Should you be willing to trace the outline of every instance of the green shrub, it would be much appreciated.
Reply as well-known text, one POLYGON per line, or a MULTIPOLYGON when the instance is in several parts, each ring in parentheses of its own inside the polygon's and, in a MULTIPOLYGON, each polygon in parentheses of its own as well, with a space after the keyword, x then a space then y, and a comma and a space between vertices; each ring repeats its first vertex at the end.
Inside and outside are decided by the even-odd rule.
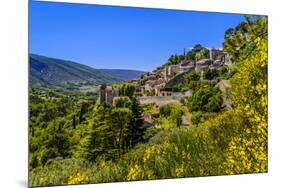
POLYGON ((197 112, 192 113, 191 119, 191 123, 194 125, 197 125, 203 121, 203 116, 202 112, 199 111, 197 112))
POLYGON ((212 112, 218 112, 221 110, 223 101, 221 91, 217 88, 211 85, 207 84, 206 85, 202 85, 199 89, 195 91, 193 95, 189 98, 188 102, 188 106, 189 110, 193 112, 193 111, 212 112))

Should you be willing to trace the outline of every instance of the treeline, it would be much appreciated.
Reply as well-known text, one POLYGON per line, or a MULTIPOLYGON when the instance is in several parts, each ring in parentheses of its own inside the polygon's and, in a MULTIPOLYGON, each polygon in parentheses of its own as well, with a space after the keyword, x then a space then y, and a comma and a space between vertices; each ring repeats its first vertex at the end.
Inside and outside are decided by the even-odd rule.
POLYGON ((29 92, 29 97, 30 101, 29 108, 30 119, 29 122, 29 150, 30 154, 29 161, 29 165, 31 169, 45 164, 50 160, 60 157, 64 158, 72 156, 74 148, 77 143, 83 128, 83 124, 87 118, 88 113, 96 100, 96 95, 89 96, 83 92, 41 88, 31 88, 29 92))

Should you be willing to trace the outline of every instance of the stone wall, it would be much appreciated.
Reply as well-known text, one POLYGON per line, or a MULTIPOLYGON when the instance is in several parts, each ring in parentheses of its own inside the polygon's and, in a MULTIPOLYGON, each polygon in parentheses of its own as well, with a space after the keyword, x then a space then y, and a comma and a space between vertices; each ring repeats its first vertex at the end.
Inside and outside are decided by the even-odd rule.
POLYGON ((169 103, 180 103, 180 98, 181 100, 182 96, 145 96, 143 97, 138 97, 138 98, 140 102, 140 104, 154 104, 160 106, 165 105, 169 103))

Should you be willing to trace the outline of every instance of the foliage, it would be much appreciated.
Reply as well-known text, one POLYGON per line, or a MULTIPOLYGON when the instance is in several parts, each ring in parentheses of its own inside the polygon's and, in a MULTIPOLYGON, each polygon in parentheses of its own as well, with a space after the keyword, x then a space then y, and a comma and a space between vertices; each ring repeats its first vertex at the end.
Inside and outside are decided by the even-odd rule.
POLYGON ((181 105, 175 103, 171 103, 160 107, 160 121, 162 125, 163 128, 166 129, 174 127, 178 127, 182 126, 182 119, 183 111, 181 105))
POLYGON ((176 55, 171 55, 167 62, 163 65, 167 66, 170 65, 175 65, 180 63, 180 61, 181 61, 185 58, 181 55, 178 55, 174 54, 176 55))
POLYGON ((92 103, 92 99, 88 100, 88 96, 81 92, 73 92, 70 94, 66 91, 59 91, 51 89, 35 88, 31 88, 30 93, 30 136, 29 140, 30 146, 30 161, 29 159, 30 168, 34 168, 38 166, 46 164, 49 161, 59 157, 65 158, 71 156, 77 143, 76 139, 77 135, 76 133, 80 132, 80 124, 77 117, 81 114, 81 108, 84 108, 83 116, 84 118, 89 106, 88 103, 92 103))
POLYGON ((193 90, 197 89, 197 88, 200 84, 200 75, 198 75, 195 71, 191 71, 191 72, 184 73, 177 76, 177 80, 176 78, 172 80, 171 80, 166 84, 166 88, 171 88, 173 92, 186 91, 190 89, 193 90))
POLYGON ((174 85, 172 88, 172 92, 179 92, 181 89, 180 85, 174 85))
POLYGON ((203 48, 203 46, 199 44, 196 44, 188 53, 187 51, 186 58, 188 60, 196 60, 196 53, 200 52, 203 48))
POLYGON ((226 167, 226 173, 234 174, 239 173, 262 172, 267 172, 267 97, 267 38, 258 38, 252 41, 256 46, 255 51, 250 54, 248 58, 239 63, 240 71, 235 74, 232 80, 232 95, 233 105, 235 109, 243 119, 243 128, 240 135, 232 139, 225 154, 227 160, 224 164, 226 167))
POLYGON ((94 117, 89 123, 87 133, 85 137, 81 140, 80 144, 77 149, 75 156, 80 158, 84 158, 91 161, 94 161, 97 157, 102 155, 106 158, 110 158, 114 157, 115 154, 116 156, 116 150, 114 146, 114 136, 108 123, 110 116, 110 111, 111 109, 102 105, 98 106, 97 106, 93 113, 93 117, 94 117))
POLYGON ((196 58, 200 58, 197 60, 201 59, 210 57, 209 56, 209 50, 205 48, 201 45, 200 44, 196 44, 193 48, 184 55, 176 55, 178 54, 172 55, 170 56, 166 63, 165 63, 161 66, 156 69, 163 69, 168 66, 171 65, 175 65, 179 64, 182 60, 186 59, 187 60, 196 60, 196 58))
POLYGON ((204 84, 206 85, 202 85, 198 90, 197 89, 194 93, 188 100, 188 107, 190 111, 194 111, 213 112, 218 112, 221 110, 222 102, 222 95, 219 89, 218 88, 208 84, 204 84))
POLYGON ((219 70, 215 69, 206 69, 208 70, 204 71, 204 78, 208 80, 212 80, 218 77, 220 74, 219 70))
POLYGON ((200 75, 199 75, 196 73, 192 71, 193 72, 190 72, 186 78, 185 86, 189 89, 195 90, 198 86, 199 85, 200 75))
POLYGON ((192 113, 191 119, 191 123, 194 125, 197 125, 203 121, 203 116, 202 112, 199 111, 197 112, 192 113))
POLYGON ((114 87, 116 87, 119 91, 119 95, 122 96, 127 96, 131 98, 132 97, 133 97, 135 90, 135 85, 131 83, 124 83, 120 84, 115 84, 114 87))
POLYGON ((204 59, 206 59, 210 57, 209 54, 209 50, 207 48, 203 48, 198 52, 196 53, 195 58, 197 61, 204 59))
POLYGON ((131 148, 140 143, 144 142, 145 138, 144 137, 146 129, 143 126, 143 124, 142 111, 138 100, 134 97, 132 100, 131 108, 132 116, 128 133, 128 137, 129 147, 131 148))
POLYGON ((246 58, 254 51, 256 47, 253 41, 260 37, 266 37, 267 33, 267 18, 264 16, 247 16, 245 17, 245 21, 242 21, 239 25, 234 28, 229 28, 225 33, 223 47, 224 51, 228 52, 232 57, 232 59, 238 63, 238 62, 242 61, 246 58))
POLYGON ((157 135, 150 139, 149 143, 140 145, 123 156, 120 160, 115 162, 109 161, 99 160, 94 163, 75 159, 56 162, 51 163, 46 166, 39 169, 35 169, 32 173, 31 185, 47 185, 66 184, 74 177, 81 178, 80 183, 95 183, 119 181, 126 181, 152 179, 201 176, 216 175, 224 174, 221 164, 224 160, 223 154, 223 150, 233 135, 237 134, 236 127, 237 123, 236 116, 229 112, 220 115, 206 123, 205 121, 204 126, 187 129, 183 127, 160 131, 157 135), (40 183, 40 179, 45 180, 40 183), (80 176, 76 175, 80 172, 80 176))
POLYGON ((131 101, 129 97, 125 96, 126 97, 122 97, 114 98, 114 100, 113 105, 118 108, 118 107, 122 107, 129 108, 131 105, 131 101))

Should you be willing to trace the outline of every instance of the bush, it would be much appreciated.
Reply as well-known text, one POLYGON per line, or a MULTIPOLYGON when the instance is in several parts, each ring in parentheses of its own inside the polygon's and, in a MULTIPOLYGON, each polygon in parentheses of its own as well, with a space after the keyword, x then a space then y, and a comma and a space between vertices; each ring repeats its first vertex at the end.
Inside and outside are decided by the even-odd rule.
POLYGON ((131 107, 131 101, 129 97, 125 96, 123 97, 115 97, 114 99, 114 103, 113 103, 115 107, 120 108, 120 107, 129 108, 131 107))
POLYGON ((178 127, 182 125, 182 114, 183 116, 182 106, 178 104, 174 103, 171 103, 160 107, 160 122, 162 126, 162 128, 166 128, 165 129, 173 127, 178 127))
POLYGON ((212 69, 207 69, 204 73, 204 78, 208 80, 212 80, 219 76, 219 71, 216 69, 210 70, 212 69))
POLYGON ((223 101, 221 91, 217 88, 211 85, 202 85, 201 88, 194 92, 194 94, 189 98, 188 102, 188 106, 189 110, 193 112, 193 111, 212 112, 218 112, 221 110, 223 101))
POLYGON ((192 113, 191 119, 191 123, 194 125, 197 125, 203 121, 203 116, 202 112, 198 111, 200 112, 196 112, 192 113))

